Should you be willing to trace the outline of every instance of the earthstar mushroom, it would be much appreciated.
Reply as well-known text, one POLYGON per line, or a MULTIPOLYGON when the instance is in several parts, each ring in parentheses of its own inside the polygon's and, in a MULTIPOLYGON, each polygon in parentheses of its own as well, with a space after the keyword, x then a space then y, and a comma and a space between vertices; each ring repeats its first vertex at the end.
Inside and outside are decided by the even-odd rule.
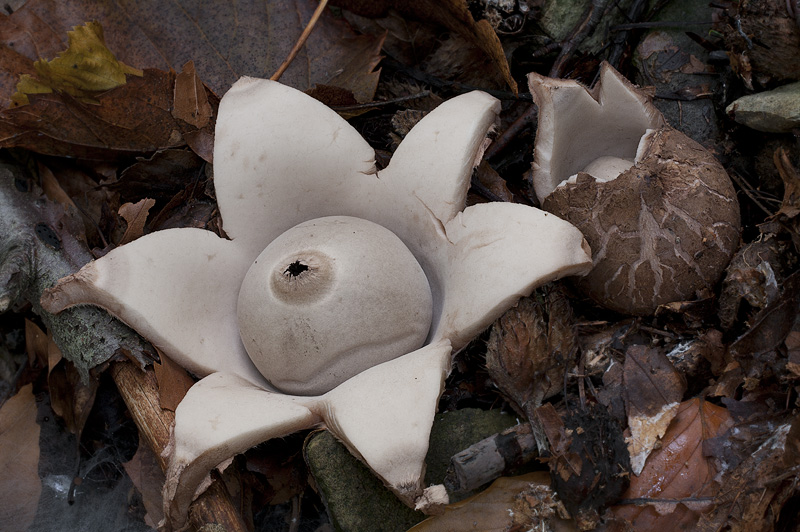
POLYGON ((496 203, 464 207, 473 166, 479 161, 500 106, 494 98, 476 91, 443 103, 412 129, 383 170, 375 171, 374 151, 348 123, 321 103, 293 89, 271 81, 243 77, 222 98, 216 128, 214 159, 216 195, 228 240, 201 229, 174 229, 155 232, 114 250, 62 280, 42 297, 42 306, 53 313, 80 303, 104 307, 137 330, 172 359, 203 378, 192 387, 177 409, 173 448, 164 493, 166 528, 184 526, 189 505, 211 469, 262 441, 319 425, 326 426, 406 503, 424 510, 443 501, 441 489, 422 486, 430 428, 453 353, 536 286, 561 277, 586 272, 592 261, 581 232, 555 216, 524 205, 496 203), (359 330, 365 311, 381 306, 377 320, 409 320, 406 324, 380 323, 373 335, 359 330), (267 381, 302 395, 277 392, 267 381), (318 303, 323 312, 305 313, 318 303), (320 289, 302 293, 308 285, 320 289))
POLYGON ((695 299, 701 291, 715 287, 739 244, 740 216, 736 193, 726 171, 707 149, 667 124, 648 96, 606 63, 602 63, 598 84, 590 90, 574 80, 551 79, 534 73, 529 75, 530 88, 540 112, 534 154, 533 185, 543 208, 571 222, 583 232, 593 251, 594 268, 575 283, 597 303, 619 312, 636 315, 651 315, 660 304, 695 299))

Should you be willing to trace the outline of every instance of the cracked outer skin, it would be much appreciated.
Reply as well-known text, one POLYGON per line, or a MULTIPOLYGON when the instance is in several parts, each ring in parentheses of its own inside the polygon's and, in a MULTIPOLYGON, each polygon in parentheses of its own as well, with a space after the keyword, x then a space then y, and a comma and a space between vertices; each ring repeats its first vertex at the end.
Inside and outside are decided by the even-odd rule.
POLYGON ((580 229, 593 250, 593 269, 588 275, 576 281, 578 286, 596 302, 615 311, 636 315, 650 315, 661 305, 671 302, 696 299, 698 290, 715 287, 738 245, 740 228, 739 206, 733 186, 724 169, 711 153, 682 133, 668 127, 653 132, 645 149, 639 152, 635 166, 608 183, 597 182, 588 174, 580 173, 576 183, 558 187, 543 203, 544 209, 572 223, 580 229))

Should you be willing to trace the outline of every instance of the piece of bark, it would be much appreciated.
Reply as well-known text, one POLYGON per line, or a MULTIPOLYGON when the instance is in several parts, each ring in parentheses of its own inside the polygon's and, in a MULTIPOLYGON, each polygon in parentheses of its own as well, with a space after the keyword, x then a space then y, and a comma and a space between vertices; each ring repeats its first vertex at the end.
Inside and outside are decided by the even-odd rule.
POLYGON ((444 483, 448 490, 453 493, 467 492, 480 487, 537 457, 538 449, 529 423, 521 423, 478 442, 453 456, 445 477, 444 483))
MULTIPOLYGON (((171 427, 174 423, 175 413, 162 408, 155 372, 150 368, 143 371, 130 362, 120 362, 112 364, 110 372, 139 430, 140 435, 154 452, 161 468, 165 470, 167 466, 167 458, 163 452, 169 443, 171 427)), ((222 482, 215 480, 204 493, 197 498, 190 508, 190 522, 193 529, 200 530, 212 524, 221 525, 226 532, 247 532, 247 527, 236 509, 222 482)))
POLYGON ((150 360, 146 354, 152 351, 139 335, 101 309, 85 306, 71 308, 57 315, 44 312, 39 303, 43 291, 54 284, 60 278, 76 271, 92 259, 84 243, 74 236, 82 234, 82 223, 66 214, 62 206, 48 200, 30 177, 20 167, 0 162, 0 313, 27 302, 31 304, 33 311, 40 316, 65 358, 73 362, 83 380, 88 380, 90 370, 123 350, 133 354, 142 366, 150 360))

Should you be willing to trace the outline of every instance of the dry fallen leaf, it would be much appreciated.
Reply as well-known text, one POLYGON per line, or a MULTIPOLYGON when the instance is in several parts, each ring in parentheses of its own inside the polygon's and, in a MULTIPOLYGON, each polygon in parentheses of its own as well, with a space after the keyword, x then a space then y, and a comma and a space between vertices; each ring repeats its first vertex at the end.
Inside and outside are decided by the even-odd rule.
POLYGON ((30 362, 36 359, 39 367, 48 367, 48 385, 52 410, 63 419, 68 431, 79 436, 85 424, 94 402, 97 385, 96 381, 83 382, 73 364, 63 358, 59 349, 50 335, 41 330, 36 324, 26 319, 25 324, 26 348, 30 362))
POLYGON ((25 532, 34 521, 41 491, 41 481, 38 474, 40 429, 36 421, 37 409, 31 383, 23 387, 17 394, 6 401, 0 409, 0 480, 0 530, 8 532, 25 532))
POLYGON ((194 382, 194 381, 184 369, 170 359, 164 354, 159 351, 160 364, 158 363, 153 365, 159 389, 160 407, 174 412, 178 405, 194 382))
POLYGON ((408 532, 462 532, 479 530, 483 532, 505 532, 511 530, 547 530, 553 532, 570 532, 579 530, 550 486, 550 475, 544 472, 536 472, 516 477, 502 477, 493 482, 489 488, 474 496, 446 507, 443 514, 429 518, 411 528, 408 532))
POLYGON ((107 188, 119 192, 122 200, 126 202, 133 201, 143 197, 149 197, 155 199, 158 204, 166 204, 178 193, 194 186, 199 180, 204 179, 204 163, 196 154, 184 149, 167 149, 155 153, 149 158, 138 158, 136 162, 122 171, 117 182, 110 184, 107 188))
POLYGON ((59 183, 54 174, 51 170, 39 161, 37 165, 41 182, 42 189, 49 200, 61 204, 67 211, 78 212, 77 207, 73 201, 59 183))
POLYGON ((387 0, 372 2, 365 2, 358 0, 335 0, 334 4, 354 12, 360 15, 373 17, 385 15, 389 8, 393 8, 405 15, 409 15, 419 20, 427 22, 435 22, 462 36, 481 49, 490 59, 512 91, 517 92, 518 87, 512 75, 500 40, 492 26, 487 20, 475 21, 469 8, 466 0, 420 0, 413 2, 408 2, 396 0, 387 0))
POLYGON ((675 416, 687 385, 683 376, 676 371, 662 350, 641 345, 628 347, 624 364, 624 382, 623 395, 625 400, 630 437, 626 439, 631 460, 632 472, 638 475, 644 466, 645 461, 659 438, 663 436, 670 423, 675 416))
POLYGON ((208 125, 213 113, 212 107, 209 102, 205 87, 196 72, 194 64, 191 60, 183 68, 176 78, 174 97, 174 107, 172 111, 173 116, 186 122, 198 128, 202 128, 208 125))
POLYGON ((118 60, 105 44, 102 26, 96 22, 89 22, 81 26, 77 26, 67 33, 69 41, 68 49, 59 53, 57 57, 50 61, 39 59, 33 65, 36 72, 35 76, 23 74, 11 99, 15 105, 27 105, 29 101, 28 95, 50 93, 54 90, 64 92, 83 101, 94 103, 93 96, 98 92, 112 89, 126 83, 126 75, 142 76, 142 71, 128 66, 118 60))
POLYGON ((703 454, 703 441, 722 435, 734 423, 726 409, 694 397, 694 399, 681 403, 676 416, 662 439, 662 446, 651 453, 641 474, 632 478, 630 486, 623 499, 640 503, 636 506, 633 502, 615 506, 610 510, 614 517, 627 520, 638 530, 674 530, 691 528, 709 506, 720 488, 715 479, 718 472, 715 463, 703 454))
MULTIPOLYGON (((696 528, 699 532, 713 532, 724 530, 735 532, 746 532, 764 530, 782 530, 781 521, 786 525, 797 525, 796 503, 792 504, 791 499, 796 500, 800 491, 797 480, 800 473, 800 417, 794 416, 782 424, 764 423, 769 425, 770 433, 768 437, 748 438, 747 444, 753 445, 741 463, 724 471, 721 481, 724 488, 715 501, 715 508, 702 516, 696 528)), ((730 448, 737 445, 726 440, 721 446, 730 448)))
POLYGON ((165 476, 155 455, 141 437, 135 454, 131 460, 122 464, 126 472, 141 495, 143 504, 146 510, 145 523, 152 528, 157 528, 160 521, 164 518, 163 509, 162 492, 165 476))
POLYGON ((175 73, 152 70, 145 70, 142 77, 131 78, 126 84, 97 96, 97 104, 85 104, 65 93, 42 94, 30 97, 30 105, 5 110, 0 115, 0 147, 21 147, 43 154, 94 159, 113 159, 124 155, 155 151, 184 144, 183 133, 197 130, 193 126, 172 116, 175 73))
POLYGON ((50 340, 46 334, 36 324, 25 318, 25 334, 26 350, 28 357, 29 365, 33 367, 48 367, 48 347, 50 340))
POLYGON ((797 315, 798 302, 800 302, 800 272, 795 272, 783 280, 780 295, 756 315, 750 328, 730 345, 730 352, 746 367, 750 365, 752 359, 777 348, 782 344, 791 330, 797 315))
MULTIPOLYGON (((21 54, 32 60, 53 55, 63 48, 63 36, 67 30, 88 20, 97 20, 103 27, 107 45, 121 61, 144 69, 151 68, 180 71, 187 62, 194 61, 199 76, 216 94, 221 95, 241 76, 269 77, 287 57, 318 4, 317 0, 246 0, 222 7, 199 0, 184 0, 166 3, 155 0, 121 0, 114 2, 99 2, 92 0, 29 0, 9 17, 0 16, 0 42, 13 49, 0 54, 0 71, 8 67, 3 61, 7 54, 9 62, 21 54)), ((344 88, 352 90, 361 101, 372 100, 379 74, 373 70, 379 60, 382 38, 355 34, 346 23, 327 10, 320 19, 305 46, 281 78, 281 82, 304 91, 317 83, 332 83, 335 79, 344 88)), ((0 93, 0 99, 6 99, 11 93, 0 93)))
POLYGON ((145 198, 135 203, 126 203, 120 206, 118 213, 127 223, 127 228, 124 233, 119 245, 124 245, 142 236, 149 211, 155 205, 155 200, 150 198, 145 198))

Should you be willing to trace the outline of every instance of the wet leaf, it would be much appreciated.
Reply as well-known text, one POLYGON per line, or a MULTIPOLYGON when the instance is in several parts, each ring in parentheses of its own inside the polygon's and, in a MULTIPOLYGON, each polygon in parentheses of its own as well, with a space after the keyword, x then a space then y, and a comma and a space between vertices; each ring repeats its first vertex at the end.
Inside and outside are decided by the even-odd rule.
POLYGON ((42 59, 34 62, 35 76, 23 74, 17 86, 17 92, 11 97, 15 105, 26 105, 30 102, 27 95, 49 93, 55 90, 64 92, 83 101, 93 103, 95 93, 112 89, 126 83, 126 75, 142 76, 142 71, 128 66, 118 60, 105 44, 102 26, 96 22, 88 22, 81 26, 77 26, 67 33, 69 42, 69 46, 66 51, 60 52, 56 58, 50 61, 42 59))
POLYGON ((499 478, 488 488, 479 494, 454 504, 448 505, 442 515, 431 517, 411 528, 408 532, 455 532, 480 530, 486 532, 505 532, 511 530, 547 530, 555 532, 565 532, 578 530, 576 523, 568 518, 568 514, 550 486, 550 479, 548 473, 536 472, 521 476, 499 478))
POLYGON ((723 434, 733 423, 727 409, 696 398, 681 404, 676 415, 662 439, 662 446, 651 453, 640 475, 632 477, 630 487, 622 498, 642 504, 638 506, 632 502, 611 508, 613 516, 627 520, 638 530, 672 530, 694 526, 702 511, 707 509, 720 488, 715 479, 718 472, 715 462, 704 455, 702 446, 705 441, 723 434))
POLYGON ((9 532, 25 532, 34 521, 41 491, 41 481, 38 474, 40 429, 36 421, 37 406, 30 383, 4 403, 0 409, 0 480, 0 529, 9 532))

